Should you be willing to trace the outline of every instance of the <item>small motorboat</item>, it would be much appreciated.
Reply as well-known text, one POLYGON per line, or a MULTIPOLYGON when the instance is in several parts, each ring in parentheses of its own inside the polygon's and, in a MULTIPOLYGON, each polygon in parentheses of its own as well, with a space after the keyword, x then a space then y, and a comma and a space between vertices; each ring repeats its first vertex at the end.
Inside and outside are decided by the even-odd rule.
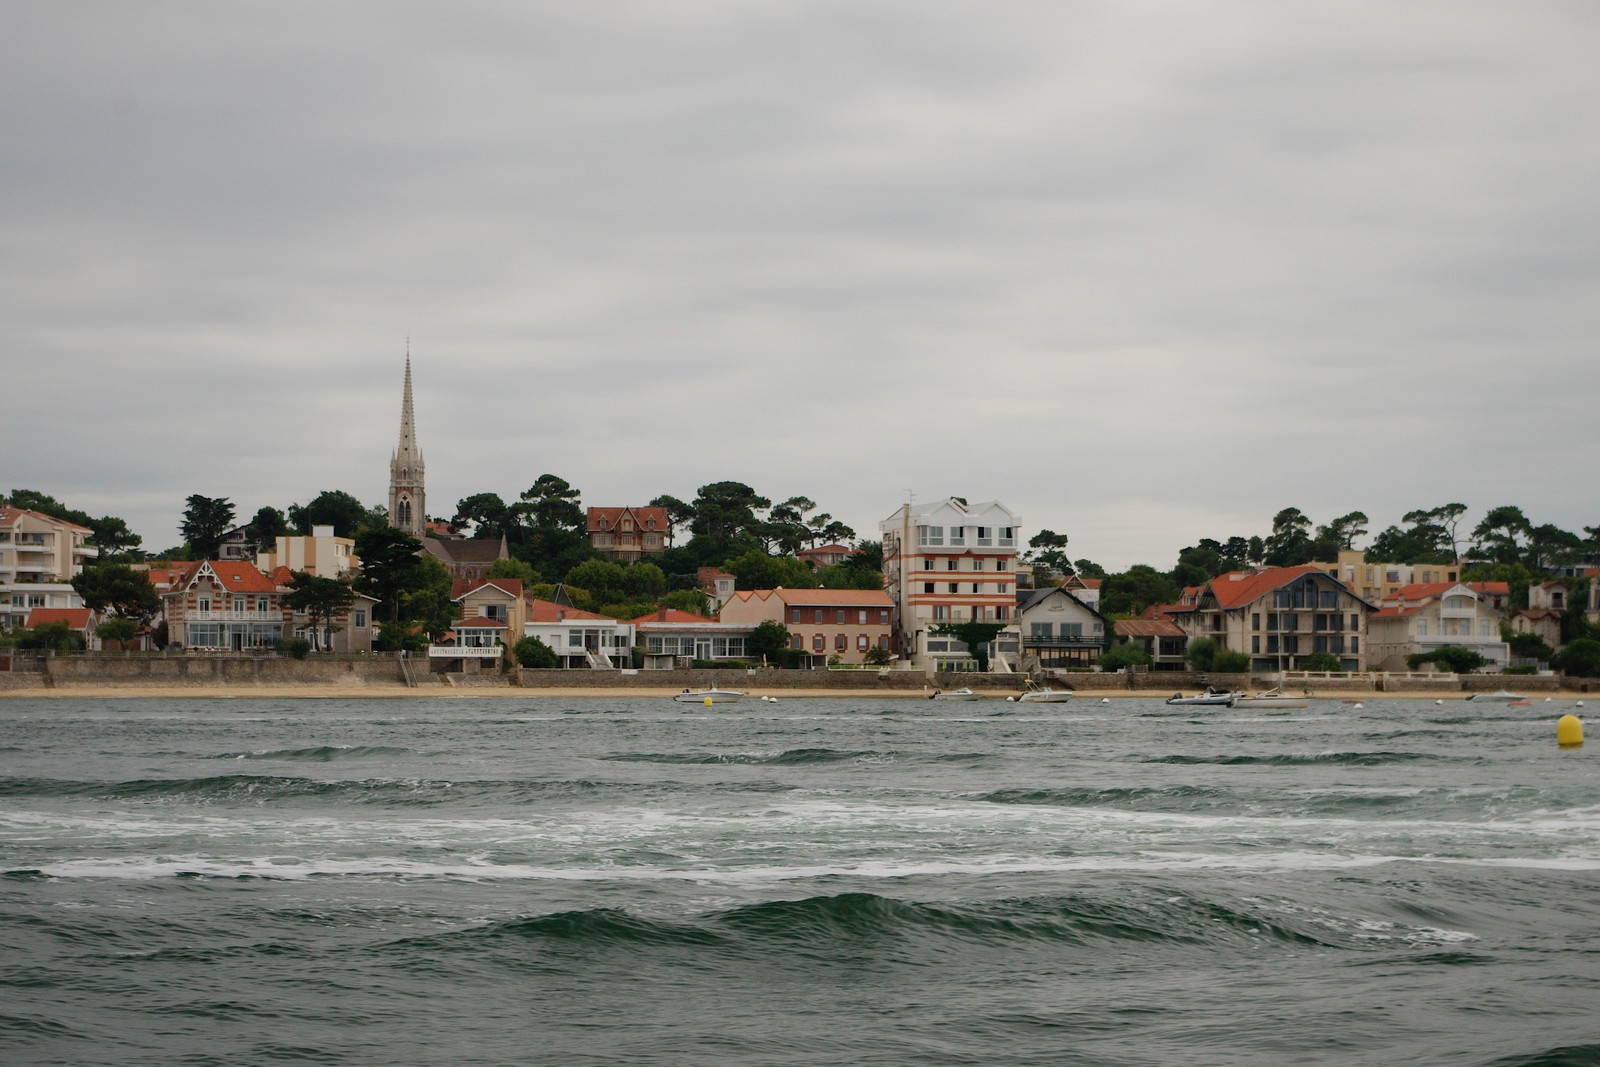
POLYGON ((963 687, 955 690, 945 691, 936 689, 930 694, 929 699, 934 700, 967 701, 984 699, 984 695, 973 691, 969 688, 963 687))
POLYGON ((1231 700, 1229 706, 1238 709, 1282 709, 1305 708, 1309 705, 1309 696, 1285 696, 1278 687, 1270 690, 1259 692, 1253 695, 1237 694, 1231 700))
POLYGON ((736 702, 743 698, 746 694, 742 692, 720 690, 714 686, 708 689, 694 690, 686 689, 673 696, 673 700, 684 703, 697 704, 736 702))
POLYGON ((1228 706, 1235 699, 1246 695, 1241 691, 1233 691, 1221 690, 1208 686, 1203 692, 1192 697, 1186 697, 1180 692, 1175 693, 1164 702, 1169 705, 1186 706, 1228 706))
POLYGON ((1064 703, 1070 701, 1074 694, 1071 690, 1057 690, 1048 686, 1042 687, 1029 680, 1027 684, 1027 690, 1015 698, 1017 702, 1042 703, 1064 703))
POLYGON ((1524 702, 1528 700, 1527 696, 1511 693, 1503 688, 1491 693, 1475 692, 1466 697, 1466 701, 1487 702, 1501 702, 1505 703, 1524 702))

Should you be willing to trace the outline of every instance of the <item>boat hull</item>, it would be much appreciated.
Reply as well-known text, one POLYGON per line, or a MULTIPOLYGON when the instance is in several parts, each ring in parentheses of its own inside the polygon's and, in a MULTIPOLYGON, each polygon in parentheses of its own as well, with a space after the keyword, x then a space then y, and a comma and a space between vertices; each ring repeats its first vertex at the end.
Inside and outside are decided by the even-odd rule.
POLYGON ((745 694, 737 692, 716 690, 694 691, 676 694, 673 699, 678 702, 703 705, 708 700, 712 703, 727 703, 736 702, 742 699, 745 694))
POLYGON ((1024 703, 1066 703, 1072 699, 1073 693, 1065 691, 1044 690, 1026 692, 1016 698, 1017 702, 1024 703))
POLYGON ((1237 709, 1288 709, 1305 708, 1309 706, 1309 701, 1304 698, 1280 697, 1241 697, 1235 699, 1230 706, 1237 709))

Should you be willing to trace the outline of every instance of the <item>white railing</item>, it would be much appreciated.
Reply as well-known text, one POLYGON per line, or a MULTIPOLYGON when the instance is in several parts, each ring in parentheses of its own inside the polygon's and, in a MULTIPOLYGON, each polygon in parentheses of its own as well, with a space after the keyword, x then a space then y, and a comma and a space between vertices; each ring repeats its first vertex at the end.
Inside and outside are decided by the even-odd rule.
POLYGON ((183 617, 184 622, 247 622, 282 623, 282 610, 264 612, 252 611, 210 610, 188 612, 183 617))
POLYGON ((492 659, 499 658, 504 650, 501 646, 470 646, 430 645, 428 651, 429 658, 464 659, 492 659))

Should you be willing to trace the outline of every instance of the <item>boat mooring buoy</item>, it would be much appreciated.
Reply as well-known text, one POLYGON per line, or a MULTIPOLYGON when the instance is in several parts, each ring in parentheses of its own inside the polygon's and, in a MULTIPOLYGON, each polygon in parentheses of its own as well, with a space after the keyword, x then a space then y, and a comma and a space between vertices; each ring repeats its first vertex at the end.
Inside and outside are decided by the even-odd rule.
POLYGON ((1008 696, 1005 698, 1006 702, 1014 702, 1015 698, 1011 696, 1008 696))
POLYGON ((1364 708, 1364 704, 1358 701, 1352 705, 1352 710, 1358 710, 1364 708))
POLYGON ((1445 702, 1441 699, 1436 699, 1434 703, 1437 705, 1441 705, 1445 702))
POLYGON ((1557 729, 1557 739, 1559 747, 1577 747, 1583 745, 1583 730, 1581 720, 1574 715, 1568 714, 1563 716, 1558 720, 1557 729))
POLYGON ((704 706, 713 706, 713 700, 709 695, 703 700, 704 706))

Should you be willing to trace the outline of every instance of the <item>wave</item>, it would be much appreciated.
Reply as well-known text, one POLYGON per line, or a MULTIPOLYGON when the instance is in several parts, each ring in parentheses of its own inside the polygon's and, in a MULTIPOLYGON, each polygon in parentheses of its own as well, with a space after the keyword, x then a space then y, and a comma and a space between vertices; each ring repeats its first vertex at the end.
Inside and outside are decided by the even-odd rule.
MULTIPOLYGON (((302 799, 324 798, 348 803, 405 806, 428 806, 477 802, 522 803, 563 797, 614 793, 622 795, 652 796, 682 788, 676 783, 623 783, 584 779, 536 781, 522 780, 349 779, 327 780, 293 776, 235 774, 183 779, 138 779, 123 781, 91 781, 32 778, 0 778, 0 797, 74 798, 147 802, 232 803, 256 804, 302 799)), ((716 787, 741 792, 780 792, 791 788, 777 783, 740 783, 716 787)))
POLYGON ((1174 802, 1183 807, 1208 806, 1214 804, 1238 805, 1239 798, 1236 792, 1195 786, 1164 787, 1066 788, 1042 789, 1003 789, 975 796, 975 800, 986 803, 1074 807, 1164 805, 1174 802))
POLYGON ((797 952, 813 956, 854 955, 867 946, 877 953, 889 942, 911 947, 929 942, 954 950, 973 945, 1005 948, 1027 942, 1087 946, 1111 941, 1197 945, 1241 944, 1317 948, 1362 948, 1359 941, 1334 938, 1310 924, 1302 925, 1222 904, 1175 896, 1160 905, 1079 897, 1005 900, 981 904, 948 905, 901 900, 868 892, 755 903, 683 921, 646 919, 617 909, 590 909, 502 921, 463 931, 402 940, 395 947, 428 944, 474 951, 510 941, 535 941, 598 949, 638 946, 711 946, 768 958, 797 952))
POLYGON ((1557 1047, 1529 1054, 1517 1054, 1488 1061, 1484 1067, 1591 1067, 1600 1061, 1600 1043, 1557 1047))
POLYGON ((404 747, 375 746, 324 745, 320 746, 289 749, 261 750, 250 752, 226 752, 208 758, 214 759, 330 762, 342 759, 356 759, 377 756, 410 755, 413 751, 404 747))
POLYGON ((1312 754, 1295 753, 1266 756, 1245 755, 1229 756, 1212 756, 1174 755, 1146 758, 1139 762, 1157 764, 1234 766, 1239 765, 1292 766, 1325 764, 1367 766, 1418 761, 1434 761, 1449 762, 1464 759, 1471 760, 1477 757, 1451 757, 1428 753, 1401 751, 1335 751, 1312 754))
POLYGON ((826 748, 797 748, 775 753, 625 753, 601 757, 606 761, 656 763, 681 765, 732 764, 757 765, 800 765, 863 760, 883 760, 895 758, 896 753, 859 750, 838 750, 826 748))

